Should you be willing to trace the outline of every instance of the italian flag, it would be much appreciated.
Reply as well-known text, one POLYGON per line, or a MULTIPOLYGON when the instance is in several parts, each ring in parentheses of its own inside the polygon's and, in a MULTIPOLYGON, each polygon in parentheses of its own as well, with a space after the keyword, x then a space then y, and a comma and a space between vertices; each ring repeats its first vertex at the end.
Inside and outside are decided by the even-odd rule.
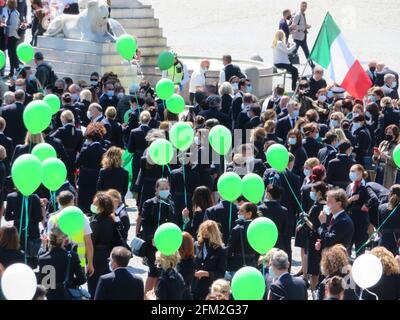
POLYGON ((370 79, 358 60, 354 56, 348 47, 341 31, 330 14, 331 13, 327 13, 309 58, 330 72, 330 79, 343 88, 350 94, 357 99, 362 100, 368 90, 372 84, 370 79))

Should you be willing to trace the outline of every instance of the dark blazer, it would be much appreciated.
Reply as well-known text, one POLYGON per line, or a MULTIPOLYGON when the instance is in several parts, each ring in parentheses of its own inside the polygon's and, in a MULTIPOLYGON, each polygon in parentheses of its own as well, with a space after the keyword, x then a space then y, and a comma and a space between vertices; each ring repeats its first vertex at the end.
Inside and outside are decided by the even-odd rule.
POLYGON ((111 141, 112 132, 112 128, 110 123, 108 119, 102 115, 101 117, 94 121, 94 122, 103 124, 106 130, 106 133, 104 137, 102 137, 106 140, 111 141))
POLYGON ((273 282, 270 288, 269 297, 270 300, 307 300, 308 298, 307 287, 305 281, 300 277, 294 277, 288 273, 283 274, 277 279, 273 282))
POLYGON ((118 167, 120 168, 104 168, 100 170, 97 185, 97 191, 106 191, 110 189, 115 189, 119 191, 122 199, 124 199, 128 189, 129 178, 129 174, 124 168, 118 167))
POLYGON ((194 261, 194 259, 190 258, 188 259, 181 259, 179 263, 177 265, 177 270, 182 276, 184 280, 185 284, 185 291, 183 295, 183 299, 187 300, 191 300, 192 298, 191 288, 194 277, 194 274, 196 269, 196 265, 194 261))
POLYGON ((127 147, 128 151, 132 153, 138 153, 143 154, 144 151, 147 147, 147 142, 145 138, 147 134, 151 129, 148 125, 143 124, 136 128, 132 130, 131 130, 127 147))
POLYGON ((275 141, 276 143, 283 144, 284 142, 284 140, 278 137, 276 133, 267 133, 266 141, 275 141))
POLYGON ((47 136, 44 138, 44 142, 47 143, 52 146, 55 150, 58 158, 65 163, 67 162, 67 158, 68 158, 66 151, 62 142, 60 139, 51 136, 47 136))
POLYGON ((231 231, 228 243, 227 250, 227 255, 228 259, 227 268, 228 271, 238 271, 241 267, 245 266, 249 266, 256 267, 257 263, 258 255, 250 245, 247 239, 247 230, 252 220, 243 221, 241 220, 236 220, 236 225, 231 231))
POLYGON ((235 120, 235 123, 234 128, 237 129, 246 129, 247 125, 250 120, 250 119, 247 114, 247 111, 245 110, 240 112, 235 120))
POLYGON ((222 101, 221 108, 221 112, 222 112, 228 115, 230 114, 231 107, 233 99, 229 94, 225 94, 221 96, 222 101))
POLYGON ((76 128, 73 124, 67 124, 57 129, 51 136, 61 140, 62 144, 63 144, 66 151, 69 155, 75 154, 76 155, 81 149, 83 145, 84 140, 83 135, 81 130, 76 128))
POLYGON ((220 230, 222 234, 224 244, 228 242, 230 232, 233 228, 237 219, 237 215, 238 209, 236 204, 225 201, 221 201, 216 205, 207 209, 205 213, 204 220, 211 220, 216 221, 219 226, 220 230), (231 217, 230 214, 230 206, 232 206, 231 217), (230 227, 228 226, 230 221, 230 227))
POLYGON ((109 125, 110 123, 110 134, 109 138, 112 145, 120 148, 124 148, 123 137, 122 131, 122 127, 120 123, 119 124, 116 120, 108 119, 107 118, 109 125))
MULTIPOLYGON (((39 266, 38 279, 40 283, 45 276, 48 275, 48 270, 44 269, 47 266, 53 266, 55 270, 56 281, 56 289, 49 289, 46 296, 48 300, 65 300, 65 292, 63 287, 63 283, 66 277, 68 261, 67 252, 64 248, 54 248, 39 257, 39 266)), ((68 288, 75 288, 85 283, 86 279, 81 266, 79 258, 76 252, 70 251, 71 256, 70 261, 70 267, 68 288)))
POLYGON ((383 131, 388 126, 392 124, 399 125, 400 116, 400 112, 399 111, 394 109, 391 107, 386 107, 382 110, 383 116, 383 123, 382 127, 383 131))
POLYGON ((6 127, 4 131, 4 134, 12 139, 15 145, 24 143, 25 138, 27 130, 23 122, 23 114, 25 107, 22 103, 16 102, 17 103, 6 106, 0 108, 0 116, 4 118, 6 122, 6 127))
POLYGON ((376 72, 376 86, 378 86, 380 87, 384 85, 384 78, 386 74, 392 74, 395 76, 398 86, 394 89, 398 90, 399 84, 399 77, 398 73, 386 67, 380 72, 376 72))
POLYGON ((349 173, 350 169, 356 162, 350 157, 344 154, 337 154, 336 158, 328 162, 327 169, 327 175, 326 182, 330 184, 341 188, 346 189, 348 184, 350 183, 349 177, 349 173))
POLYGON ((354 152, 356 155, 356 162, 360 164, 364 165, 364 161, 363 157, 367 155, 369 150, 371 146, 371 137, 368 129, 364 126, 355 131, 354 134, 356 144, 355 144, 354 148, 354 152))
POLYGON ((231 121, 228 115, 213 108, 211 108, 200 112, 199 115, 204 117, 205 119, 206 120, 211 119, 213 118, 218 120, 221 125, 223 125, 229 129, 231 129, 231 121))
MULTIPOLYGON (((31 194, 28 199, 29 214, 28 225, 28 240, 36 239, 40 238, 39 228, 39 224, 42 220, 42 213, 41 209, 40 200, 36 194, 31 194)), ((7 195, 7 204, 5 212, 5 220, 8 221, 14 220, 14 224, 18 230, 20 225, 21 217, 22 199, 23 197, 21 193, 14 192, 7 195)), ((22 227, 24 230, 26 221, 25 218, 25 212, 22 218, 22 227)), ((25 232, 21 232, 20 236, 21 240, 25 238, 25 232)))
POLYGON ((0 132, 0 145, 1 145, 5 148, 7 155, 6 159, 4 159, 7 169, 7 172, 11 171, 10 170, 11 161, 14 151, 14 147, 13 140, 5 135, 3 132, 0 132))
MULTIPOLYGON (((396 256, 398 253, 398 249, 397 240, 400 239, 400 222, 399 213, 400 209, 398 207, 392 215, 381 228, 381 237, 379 241, 379 245, 384 247, 390 251, 396 256)), ((388 210, 388 202, 379 206, 378 213, 378 224, 380 225, 386 220, 393 210, 388 210)))
POLYGON ((354 224, 352 220, 346 212, 342 212, 334 221, 330 227, 327 223, 322 224, 318 229, 318 233, 320 236, 322 248, 330 247, 336 244, 341 244, 347 248, 350 246, 352 239, 354 231, 354 224))
POLYGON ((74 116, 76 125, 77 124, 80 124, 81 114, 81 109, 74 104, 75 105, 68 104, 64 104, 66 105, 62 105, 61 109, 54 115, 53 120, 54 125, 55 123, 56 128, 58 128, 62 127, 61 116, 62 112, 68 110, 72 112, 74 116))
POLYGON ((200 176, 198 172, 192 170, 191 167, 186 165, 185 168, 185 175, 183 175, 183 167, 178 168, 171 171, 170 176, 171 193, 175 206, 178 222, 177 220, 178 226, 182 227, 182 211, 186 206, 190 211, 192 207, 192 197, 194 191, 199 185, 200 176), (184 187, 186 187, 186 205, 185 202, 185 192, 184 187), (184 182, 183 178, 185 178, 185 184, 184 182))
POLYGON ((117 108, 118 102, 118 98, 115 96, 109 98, 107 94, 104 93, 100 96, 99 103, 102 107, 104 111, 106 110, 108 106, 113 106, 116 108, 117 108))
POLYGON ((275 224, 278 230, 278 239, 276 243, 275 247, 284 250, 286 253, 288 250, 287 245, 289 239, 290 241, 291 236, 289 232, 289 225, 288 216, 289 218, 288 210, 284 207, 277 201, 265 201, 260 205, 258 206, 258 210, 263 216, 272 220, 275 224))
POLYGON ((319 152, 322 147, 323 149, 323 145, 316 140, 316 139, 308 137, 307 136, 304 140, 303 138, 303 148, 304 148, 306 152, 308 157, 317 157, 319 152))
POLYGON ((10 250, 2 248, 0 248, 0 263, 5 269, 9 266, 16 263, 25 263, 25 258, 24 253, 20 250, 10 250))
POLYGON ((182 300, 184 297, 185 282, 181 274, 180 274, 174 269, 170 268, 170 269, 161 271, 161 275, 155 289, 155 292, 157 300, 182 300))
POLYGON ((299 176, 299 177, 304 178, 303 169, 304 164, 308 157, 310 157, 307 153, 304 147, 297 147, 299 148, 294 147, 294 148, 289 151, 295 156, 294 168, 293 166, 292 172, 299 176))
POLYGON ((254 173, 262 177, 266 169, 266 166, 264 162, 260 159, 254 159, 254 161, 250 162, 249 163, 239 167, 239 166, 234 164, 233 162, 227 165, 226 172, 236 172, 238 175, 243 176, 248 173, 254 173))
POLYGON ((144 287, 143 280, 129 272, 126 268, 118 268, 112 272, 101 276, 98 283, 94 299, 97 300, 144 300, 144 287))
MULTIPOLYGON (((368 288, 368 290, 374 293, 378 296, 379 300, 400 300, 400 275, 387 275, 383 274, 381 278, 377 284, 372 287, 368 288)), ((363 299, 368 300, 376 300, 376 297, 366 292, 363 296, 363 299)))
POLYGON ((221 278, 224 278, 227 266, 227 258, 226 249, 222 247, 218 247, 216 248, 206 245, 207 254, 204 258, 203 251, 203 247, 205 244, 200 245, 197 241, 195 244, 195 257, 196 271, 202 270, 209 272, 209 277, 194 278, 192 286, 192 291, 194 300, 204 300, 209 292, 209 288, 214 281, 221 278))
POLYGON ((236 120, 239 114, 242 110, 243 98, 244 93, 240 91, 234 95, 232 102, 231 114, 231 118, 234 122, 236 120))
POLYGON ((320 149, 317 156, 321 163, 323 165, 326 167, 328 166, 329 162, 335 158, 337 154, 338 151, 332 146, 330 145, 325 145, 327 146, 320 149))
POLYGON ((291 122, 289 115, 286 116, 278 120, 277 126, 276 129, 276 133, 278 137, 285 141, 287 140, 287 136, 290 130, 291 130, 295 127, 292 127, 291 122))

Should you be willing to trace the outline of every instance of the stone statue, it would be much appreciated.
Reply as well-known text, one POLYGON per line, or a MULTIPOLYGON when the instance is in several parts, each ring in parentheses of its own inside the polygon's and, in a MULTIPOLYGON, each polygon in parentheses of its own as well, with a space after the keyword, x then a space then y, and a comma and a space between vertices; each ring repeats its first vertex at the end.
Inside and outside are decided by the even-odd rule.
POLYGON ((109 11, 109 7, 106 0, 90 0, 87 4, 87 8, 83 10, 77 15, 62 14, 54 19, 50 24, 45 35, 51 37, 62 37, 86 41, 103 42, 113 42, 118 37, 126 32, 119 22, 113 19, 108 19, 109 11))

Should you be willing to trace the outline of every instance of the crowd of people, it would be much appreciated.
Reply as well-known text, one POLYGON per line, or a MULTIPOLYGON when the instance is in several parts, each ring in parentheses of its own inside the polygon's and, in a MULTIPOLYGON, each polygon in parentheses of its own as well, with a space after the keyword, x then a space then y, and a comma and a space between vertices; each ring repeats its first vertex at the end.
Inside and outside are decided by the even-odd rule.
MULTIPOLYGON (((2 91, 0 114, 0 164, 1 216, 8 222, 0 228, 0 274, 13 263, 25 263, 37 271, 38 287, 35 299, 78 299, 87 296, 91 299, 232 300, 230 283, 236 272, 245 265, 259 268, 266 280, 265 300, 348 299, 400 299, 400 263, 398 258, 400 242, 400 174, 393 158, 393 151, 400 141, 400 104, 398 100, 398 74, 382 64, 371 60, 366 71, 374 83, 362 101, 353 98, 337 85, 324 79, 324 69, 310 63, 313 70, 311 77, 300 78, 291 56, 301 47, 308 59, 307 31, 310 27, 305 20, 306 3, 302 2, 300 12, 292 17, 290 10, 285 10, 273 43, 274 63, 277 68, 286 68, 292 75, 292 93, 278 84, 270 97, 260 99, 254 95, 251 81, 229 55, 225 55, 219 81, 213 85, 206 84, 205 76, 211 64, 206 58, 190 78, 185 64, 176 57, 174 65, 162 75, 174 81, 178 94, 186 82, 190 82, 190 104, 185 112, 178 115, 169 111, 153 89, 156 84, 143 80, 127 89, 122 86, 117 74, 110 72, 100 75, 94 70, 88 81, 60 78, 41 52, 35 54, 35 69, 20 65, 12 53, 13 41, 7 41, 11 72, 17 74, 2 91), (58 191, 55 204, 47 189, 42 186, 30 196, 27 217, 21 215, 23 196, 14 186, 10 174, 14 161, 42 142, 50 144, 67 167, 67 179, 58 191), (150 159, 149 146, 160 138, 168 139, 170 126, 177 121, 188 122, 196 133, 191 148, 178 154, 169 166, 159 166, 150 159), (224 172, 235 172, 242 177, 249 173, 260 175, 265 185, 265 194, 261 203, 251 203, 243 195, 233 203, 219 198, 217 180, 224 172), (24 108, 31 102, 52 93, 60 97, 61 109, 54 115, 49 127, 40 134, 27 133, 23 120, 24 108), (368 249, 383 264, 383 276, 375 286, 364 292, 351 280, 351 263, 368 249), (258 254, 249 243, 246 233, 250 223, 259 217, 267 217, 275 223, 279 235, 274 249, 264 255, 258 254), (183 240, 178 252, 168 256, 158 252, 153 240, 157 227, 170 221, 182 229, 183 240), (58 226, 59 213, 70 206, 78 206, 85 214, 84 228, 76 237, 68 238, 58 226), (235 134, 234 148, 226 157, 219 157, 209 145, 208 134, 215 125, 223 125, 235 134), (289 152, 289 163, 283 173, 271 168, 266 159, 266 153, 273 144, 283 144, 289 152), (134 241, 128 244, 128 234, 132 224, 125 199, 129 193, 135 199, 138 211, 134 241), (140 255, 149 271, 145 282, 128 267, 133 251, 140 255), (301 267, 297 274, 291 274, 293 246, 301 249, 301 267), (45 286, 48 265, 56 270, 55 286, 45 286), (132 155, 131 167, 127 171, 122 160, 124 149, 132 155), (80 288, 86 283, 89 295, 80 288), (295 44, 287 44, 291 35, 295 44), (20 232, 24 221, 26 232, 20 232)), ((7 7, 13 12, 17 15, 16 0, 7 0, 7 7)))

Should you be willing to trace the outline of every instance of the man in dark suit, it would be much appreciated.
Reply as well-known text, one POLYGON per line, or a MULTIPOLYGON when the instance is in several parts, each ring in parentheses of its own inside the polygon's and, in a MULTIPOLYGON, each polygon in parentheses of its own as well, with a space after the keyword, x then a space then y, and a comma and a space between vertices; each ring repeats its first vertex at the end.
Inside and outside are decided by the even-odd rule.
POLYGON ((323 147, 321 143, 316 140, 319 136, 318 126, 314 123, 307 123, 303 128, 305 137, 303 140, 303 146, 307 153, 308 157, 317 157, 319 150, 323 147))
POLYGON ((240 79, 238 85, 239 90, 238 91, 234 96, 232 102, 231 114, 231 118, 235 121, 237 119, 238 115, 242 111, 242 106, 244 103, 244 97, 246 93, 247 85, 246 80, 244 79, 240 79))
POLYGON ((307 286, 305 282, 302 277, 294 277, 288 272, 289 268, 289 264, 288 255, 283 251, 279 249, 272 257, 271 264, 274 275, 275 281, 271 284, 270 289, 268 295, 268 300, 308 300, 307 286))
POLYGON ((104 91, 100 97, 99 102, 99 103, 102 107, 104 110, 109 106, 113 106, 116 108, 118 104, 118 99, 116 95, 115 96, 114 85, 111 81, 107 81, 104 86, 104 91))
POLYGON ((62 126, 61 117, 62 112, 66 110, 70 110, 73 114, 75 119, 75 124, 80 124, 81 114, 81 110, 72 102, 72 98, 71 94, 67 92, 67 93, 63 94, 62 99, 61 97, 62 104, 61 108, 56 114, 54 117, 55 124, 54 125, 58 128, 62 126))
POLYGON ((89 106, 88 111, 88 116, 90 112, 90 119, 92 123, 102 123, 106 129, 106 134, 103 138, 106 140, 110 141, 111 137, 111 125, 106 117, 104 117, 103 113, 103 109, 100 104, 95 103, 93 103, 89 106))
POLYGON ((222 101, 220 97, 216 95, 212 95, 207 98, 207 102, 209 107, 208 109, 200 112, 199 115, 204 117, 206 121, 207 120, 212 119, 217 119, 221 125, 223 125, 229 129, 231 130, 232 129, 231 124, 231 120, 228 115, 220 111, 222 106, 221 105, 222 101))
POLYGON ((266 194, 267 198, 262 204, 258 206, 258 210, 263 216, 272 220, 275 224, 278 230, 278 239, 275 247, 285 251, 286 252, 289 250, 288 245, 290 242, 290 236, 288 228, 288 210, 279 203, 283 191, 278 185, 274 185, 268 189, 266 194))
POLYGON ((112 272, 101 276, 97 285, 96 291, 94 299, 97 300, 144 300, 144 287, 143 280, 129 272, 127 268, 129 261, 132 256, 128 249, 122 247, 116 247, 111 251, 110 264, 110 268, 112 272))
POLYGON ((394 124, 397 126, 399 125, 400 115, 399 111, 394 109, 392 103, 391 99, 387 97, 386 97, 381 100, 381 104, 383 116, 383 120, 381 117, 379 120, 378 126, 381 132, 383 133, 385 129, 386 128, 390 125, 394 124))
POLYGON ((392 70, 387 67, 382 63, 378 63, 376 69, 376 83, 375 85, 380 87, 384 86, 385 82, 384 78, 386 74, 392 74, 395 76, 395 80, 397 83, 397 85, 394 89, 397 91, 399 87, 399 77, 398 73, 392 70))
POLYGON ((141 123, 139 127, 131 130, 127 146, 128 152, 133 153, 132 166, 132 184, 131 184, 133 192, 138 192, 136 184, 135 184, 140 167, 140 160, 144 152, 147 147, 147 143, 146 138, 147 134, 151 129, 148 124, 151 118, 150 113, 144 110, 140 116, 140 123, 141 123))
POLYGON ((326 169, 327 167, 329 162, 335 158, 337 153, 337 149, 336 148, 338 139, 337 135, 333 132, 327 132, 325 136, 324 142, 326 146, 319 150, 318 154, 317 156, 321 163, 326 169))
POLYGON ((261 113, 261 109, 259 105, 252 104, 249 109, 248 113, 249 121, 246 123, 245 128, 246 129, 253 129, 258 127, 261 125, 261 121, 260 117, 261 113))
POLYGON ((276 132, 278 137, 279 137, 284 141, 288 140, 287 139, 288 132, 294 128, 296 124, 297 118, 298 120, 300 106, 295 102, 289 102, 287 106, 288 115, 282 118, 278 121, 277 126, 276 132))
POLYGON ((355 160, 351 158, 352 150, 352 145, 348 142, 342 142, 338 147, 338 153, 335 159, 328 162, 327 169, 327 175, 326 182, 336 187, 339 187, 345 189, 350 182, 349 173, 351 166, 355 164, 355 160))
POLYGON ((371 145, 371 138, 370 133, 368 129, 365 125, 365 119, 363 115, 359 115, 353 119, 352 129, 352 133, 355 138, 354 152, 356 155, 356 162, 365 166, 364 157, 367 156, 371 145))
POLYGON ((0 116, 3 117, 8 125, 4 131, 5 135, 9 137, 14 141, 14 145, 23 144, 24 142, 27 130, 23 122, 23 114, 25 107, 25 94, 23 90, 17 90, 15 93, 15 103, 10 105, 5 106, 0 109, 0 116))
POLYGON ((12 139, 8 137, 4 134, 4 131, 6 127, 6 122, 4 118, 0 117, 0 145, 4 147, 6 151, 7 155, 8 156, 4 159, 8 175, 10 171, 11 158, 13 154, 14 150, 14 145, 12 139))
POLYGON ((208 220, 212 220, 216 222, 219 226, 222 234, 224 244, 227 244, 228 242, 230 232, 235 225, 235 221, 238 219, 237 214, 238 210, 237 205, 228 201, 222 200, 216 205, 207 209, 205 212, 204 221, 208 220))
POLYGON ((335 189, 337 190, 332 190, 327 193, 327 206, 330 212, 329 219, 327 213, 322 211, 318 217, 321 225, 318 229, 318 233, 320 237, 321 241, 316 243, 316 249, 320 250, 337 244, 341 244, 348 249, 351 245, 354 232, 354 225, 352 220, 345 211, 348 204, 348 201, 346 193, 343 189, 335 189))

